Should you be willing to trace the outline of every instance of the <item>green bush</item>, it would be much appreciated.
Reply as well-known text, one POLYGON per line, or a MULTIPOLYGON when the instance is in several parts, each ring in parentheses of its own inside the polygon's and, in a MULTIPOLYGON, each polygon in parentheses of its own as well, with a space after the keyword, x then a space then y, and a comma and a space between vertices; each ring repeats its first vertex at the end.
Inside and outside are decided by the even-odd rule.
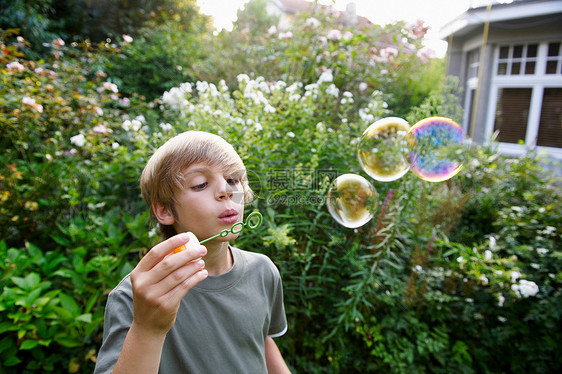
MULTIPOLYGON (((235 245, 269 255, 279 267, 283 278, 289 330, 277 343, 294 372, 559 372, 562 267, 560 252, 561 205, 559 184, 549 179, 531 155, 517 159, 503 158, 492 148, 472 146, 466 150, 462 172, 444 183, 427 183, 409 173, 395 182, 374 183, 380 197, 373 221, 355 231, 337 225, 324 207, 324 198, 334 176, 345 173, 363 174, 356 157, 356 144, 363 130, 377 119, 405 111, 392 104, 398 87, 408 87, 410 82, 395 82, 361 91, 357 82, 377 82, 382 65, 369 74, 334 58, 361 48, 361 36, 354 35, 351 39, 332 43, 334 55, 326 58, 324 71, 303 68, 295 77, 286 70, 269 71, 267 77, 260 77, 257 70, 224 70, 232 81, 204 80, 197 74, 163 94, 152 91, 153 101, 147 102, 136 92, 125 95, 120 85, 126 81, 107 73, 123 51, 122 46, 81 44, 66 46, 54 43, 46 60, 29 61, 20 52, 22 42, 3 35, 0 62, 0 167, 0 255, 4 258, 0 280, 0 371, 8 373, 37 372, 91 372, 101 342, 103 312, 107 294, 157 240, 138 188, 139 174, 155 148, 177 133, 190 129, 211 131, 227 138, 241 154, 257 197, 247 210, 259 209, 265 216, 263 228, 242 234, 235 245)), ((410 98, 421 105, 410 109, 406 116, 411 122, 434 114, 459 115, 451 84, 422 90, 427 98, 410 98)), ((302 45, 310 31, 304 19, 302 34, 270 42, 278 62, 284 47, 302 45)), ((294 67, 315 66, 318 55, 307 49, 291 51, 294 67)), ((416 70, 414 56, 402 56, 412 62, 407 69, 416 70)))

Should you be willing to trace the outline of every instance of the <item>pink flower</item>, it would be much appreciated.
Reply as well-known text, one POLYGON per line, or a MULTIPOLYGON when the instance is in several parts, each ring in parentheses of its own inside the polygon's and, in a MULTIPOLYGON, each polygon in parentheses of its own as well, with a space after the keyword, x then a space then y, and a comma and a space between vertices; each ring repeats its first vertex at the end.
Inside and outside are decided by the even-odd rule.
POLYGON ((311 17, 305 20, 307 21, 305 22, 306 26, 309 26, 315 28, 319 26, 321 24, 319 20, 313 17, 311 17))
POLYGON ((416 54, 419 59, 423 62, 425 63, 428 62, 429 58, 430 58, 434 57, 435 53, 432 49, 425 47, 424 47, 419 50, 418 50, 416 54))
POLYGON ((109 91, 116 93, 118 92, 118 88, 116 84, 106 81, 107 82, 103 82, 101 89, 98 89, 98 91, 106 90, 109 91))
POLYGON ((54 40, 53 39, 52 44, 55 46, 59 48, 63 47, 65 44, 65 42, 61 39, 59 38, 54 40))
POLYGON ((6 65, 6 67, 9 73, 20 73, 24 71, 25 69, 25 67, 20 63, 16 61, 14 61, 6 65))
POLYGON ((36 110, 37 112, 42 113, 43 111, 43 106, 35 102, 35 99, 26 96, 22 98, 22 104, 31 108, 32 109, 36 110))
POLYGON ((121 105, 123 107, 129 107, 130 105, 130 100, 126 97, 124 97, 119 100, 119 105, 121 105))
POLYGON ((338 41, 342 38, 342 34, 340 30, 334 29, 333 29, 329 31, 327 35, 327 38, 334 41, 338 41))
POLYGON ((92 129, 95 132, 100 133, 104 133, 108 132, 108 130, 103 124, 99 124, 92 129))

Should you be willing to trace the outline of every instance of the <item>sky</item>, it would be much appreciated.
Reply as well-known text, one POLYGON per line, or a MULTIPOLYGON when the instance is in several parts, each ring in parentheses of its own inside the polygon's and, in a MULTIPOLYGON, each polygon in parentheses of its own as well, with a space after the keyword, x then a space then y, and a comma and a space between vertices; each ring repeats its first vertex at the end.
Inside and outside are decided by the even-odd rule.
MULTIPOLYGON (((436 51, 437 55, 441 56, 445 53, 447 44, 439 39, 439 29, 448 22, 464 12, 468 7, 469 3, 473 3, 478 0, 334 0, 318 0, 323 4, 333 4, 337 10, 345 10, 348 3, 352 2, 356 4, 357 14, 365 17, 375 24, 385 24, 400 20, 411 22, 421 19, 431 27, 426 37, 426 45, 436 51)), ((230 30, 236 17, 237 10, 241 8, 249 0, 197 0, 202 13, 213 16, 215 26, 218 30, 225 29, 230 30)))

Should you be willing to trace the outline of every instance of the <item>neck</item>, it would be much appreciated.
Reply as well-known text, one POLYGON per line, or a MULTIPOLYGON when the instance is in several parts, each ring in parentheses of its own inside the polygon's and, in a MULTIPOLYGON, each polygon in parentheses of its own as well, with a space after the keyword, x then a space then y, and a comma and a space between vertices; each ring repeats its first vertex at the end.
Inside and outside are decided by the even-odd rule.
POLYGON ((204 244, 207 249, 207 255, 203 259, 205 262, 205 266, 210 276, 215 276, 223 274, 227 272, 232 268, 233 264, 233 259, 230 251, 228 242, 216 242, 213 240, 209 242, 204 244))

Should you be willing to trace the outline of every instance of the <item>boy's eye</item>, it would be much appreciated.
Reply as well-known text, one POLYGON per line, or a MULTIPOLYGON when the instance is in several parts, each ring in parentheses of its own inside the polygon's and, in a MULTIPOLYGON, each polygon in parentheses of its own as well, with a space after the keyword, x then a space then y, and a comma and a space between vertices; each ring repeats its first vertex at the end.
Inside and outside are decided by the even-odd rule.
POLYGON ((191 187, 192 190, 200 190, 204 189, 207 185, 209 183, 205 182, 204 183, 198 184, 194 186, 191 187))
POLYGON ((240 182, 240 180, 235 178, 226 178, 227 183, 231 185, 234 185, 240 182))

